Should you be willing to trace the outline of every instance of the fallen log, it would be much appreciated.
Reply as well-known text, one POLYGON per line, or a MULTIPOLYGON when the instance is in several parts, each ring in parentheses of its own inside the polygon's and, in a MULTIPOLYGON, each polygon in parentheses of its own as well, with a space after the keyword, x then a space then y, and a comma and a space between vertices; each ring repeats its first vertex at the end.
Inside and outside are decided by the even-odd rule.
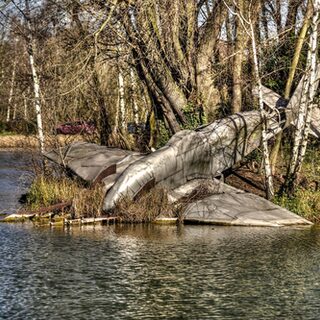
POLYGON ((72 205, 72 200, 68 201, 45 207, 40 208, 36 210, 30 211, 20 211, 18 214, 33 216, 33 217, 36 216, 42 215, 48 213, 54 213, 52 214, 58 213, 62 211, 71 207, 72 205))
POLYGON ((72 205, 72 200, 46 207, 43 207, 39 209, 30 211, 24 210, 22 210, 14 214, 9 215, 4 218, 3 221, 6 222, 14 222, 23 221, 27 219, 31 220, 38 216, 42 216, 46 214, 50 214, 50 218, 51 217, 55 214, 59 213, 64 210, 71 207, 72 205))

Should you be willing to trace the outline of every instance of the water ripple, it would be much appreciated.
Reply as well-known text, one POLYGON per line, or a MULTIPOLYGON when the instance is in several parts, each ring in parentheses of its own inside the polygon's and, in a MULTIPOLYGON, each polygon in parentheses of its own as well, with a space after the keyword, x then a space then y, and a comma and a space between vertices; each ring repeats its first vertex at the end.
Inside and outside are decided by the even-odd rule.
POLYGON ((0 319, 217 319, 314 319, 319 312, 320 284, 319 229, 306 229, 239 228, 192 226, 178 227, 154 226, 117 226, 61 230, 38 229, 26 226, 0 226, 1 251, 0 256, 0 319))

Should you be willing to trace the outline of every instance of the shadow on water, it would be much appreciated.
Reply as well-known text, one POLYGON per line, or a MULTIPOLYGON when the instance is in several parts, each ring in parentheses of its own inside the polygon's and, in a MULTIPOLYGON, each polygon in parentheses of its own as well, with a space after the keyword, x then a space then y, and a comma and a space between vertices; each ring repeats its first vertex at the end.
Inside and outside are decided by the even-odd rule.
POLYGON ((0 315, 6 319, 129 319, 279 319, 315 319, 320 310, 320 230, 315 228, 250 228, 195 226, 118 225, 112 226, 63 229, 45 229, 14 225, 0 226, 0 239, 2 246, 0 257, 0 315))

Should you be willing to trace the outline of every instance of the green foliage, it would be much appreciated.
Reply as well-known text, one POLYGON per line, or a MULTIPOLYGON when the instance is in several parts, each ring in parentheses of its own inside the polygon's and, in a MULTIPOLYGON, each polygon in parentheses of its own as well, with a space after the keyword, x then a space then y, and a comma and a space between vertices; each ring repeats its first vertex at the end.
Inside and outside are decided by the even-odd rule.
POLYGON ((310 142, 305 156, 305 160, 303 166, 303 174, 307 180, 318 181, 320 181, 320 155, 318 143, 316 144, 310 144, 310 142))
POLYGON ((35 134, 37 126, 35 121, 27 121, 23 119, 19 119, 15 120, 12 120, 6 124, 6 130, 17 134, 21 134, 26 135, 35 134))
MULTIPOLYGON (((271 45, 267 46, 263 52, 261 64, 262 68, 261 72, 264 76, 262 80, 264 85, 277 92, 281 94, 285 91, 285 88, 288 77, 289 72, 294 54, 295 45, 297 40, 295 35, 291 33, 291 36, 284 39, 271 45)), ((303 70, 305 64, 307 53, 306 48, 303 48, 300 58, 298 66, 298 70, 303 70)), ((294 79, 300 79, 301 76, 298 71, 294 79)))
MULTIPOLYGON (((207 119, 206 119, 205 115, 201 114, 200 111, 195 108, 193 104, 189 103, 183 110, 183 112, 186 118, 187 122, 182 128, 183 129, 189 130, 193 130, 206 123, 207 123, 207 119)), ((170 134, 165 125, 164 121, 158 119, 157 124, 157 136, 156 147, 157 149, 162 147, 167 143, 170 138, 170 134)))
POLYGON ((73 181, 69 179, 65 178, 61 178, 57 179, 41 175, 36 177, 31 186, 26 198, 27 207, 33 210, 37 209, 73 199, 81 190, 79 185, 73 181))
MULTIPOLYGON (((316 140, 314 143, 311 142, 308 147, 300 175, 300 184, 293 196, 290 196, 286 194, 275 196, 274 202, 279 205, 286 208, 291 211, 296 213, 313 222, 320 223, 320 192, 319 188, 320 174, 320 157, 319 144, 316 140)), ((288 144, 284 144, 284 157, 288 157, 290 154, 290 148, 288 144)))
POLYGON ((186 118, 187 122, 187 124, 183 126, 183 129, 186 129, 193 130, 206 123, 207 123, 207 120, 204 114, 201 113, 199 109, 195 107, 192 103, 188 103, 183 110, 183 112, 186 118))
POLYGON ((8 131, 3 131, 5 132, 0 132, 0 137, 4 137, 13 135, 16 133, 8 131))
POLYGON ((8 126, 7 123, 3 122, 0 122, 0 136, 9 136, 14 134, 14 132, 10 131, 8 126))
POLYGON ((27 121, 23 119, 19 119, 15 120, 12 120, 8 122, 0 122, 0 135, 4 135, 21 134, 25 135, 34 134, 36 133, 36 125, 35 121, 27 121))
POLYGON ((163 120, 158 120, 157 133, 156 149, 163 147, 168 141, 170 138, 170 134, 166 127, 163 120))
POLYGON ((280 206, 284 207, 293 212, 313 222, 320 223, 320 191, 316 191, 308 190, 301 188, 299 188, 296 193, 294 197, 290 197, 286 195, 278 196, 274 197, 274 202, 280 206))
POLYGON ((6 132, 7 131, 7 127, 5 122, 0 122, 0 134, 2 134, 6 132))
POLYGON ((256 163, 260 164, 262 162, 263 158, 263 156, 261 150, 257 149, 254 149, 250 154, 246 156, 244 162, 249 163, 256 163))

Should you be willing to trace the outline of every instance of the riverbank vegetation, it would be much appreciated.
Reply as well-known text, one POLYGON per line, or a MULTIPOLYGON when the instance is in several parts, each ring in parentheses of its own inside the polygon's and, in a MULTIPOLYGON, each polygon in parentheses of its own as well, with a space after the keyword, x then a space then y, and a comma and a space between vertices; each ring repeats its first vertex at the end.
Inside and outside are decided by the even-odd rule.
MULTIPOLYGON (((57 177, 57 173, 51 175, 43 176, 40 170, 39 174, 33 182, 25 199, 24 212, 38 212, 41 217, 41 210, 59 204, 70 204, 56 211, 56 216, 67 220, 93 218, 105 216, 102 208, 105 192, 100 184, 92 188, 85 186, 82 181, 63 176, 57 177)), ((317 145, 311 144, 308 149, 307 156, 299 176, 299 186, 294 196, 290 196, 281 192, 281 187, 284 180, 287 157, 286 153, 282 153, 279 158, 274 178, 276 195, 273 202, 301 216, 314 223, 320 223, 320 190, 319 186, 320 164, 320 153, 317 145)), ((125 197, 118 202, 113 211, 109 212, 109 216, 116 218, 118 222, 131 223, 152 222, 160 217, 180 219, 184 212, 185 207, 190 203, 204 198, 213 193, 207 190, 205 184, 185 198, 180 199, 177 203, 173 204, 168 201, 168 192, 164 189, 156 188, 144 193, 134 201, 125 197)), ((225 179, 227 183, 237 188, 260 196, 265 197, 264 176, 262 171, 259 153, 256 153, 255 157, 251 157, 226 174, 225 179)), ((48 224, 48 219, 43 221, 48 224)), ((35 218, 36 223, 40 222, 35 218)))
MULTIPOLYGON (((319 0, 225 0, 186 0, 83 1, 4 1, 0 7, 2 21, 0 28, 0 148, 38 146, 40 153, 81 139, 103 145, 147 152, 163 146, 171 136, 183 129, 193 129, 229 115, 250 110, 259 110, 264 123, 269 111, 262 101, 261 83, 280 95, 283 106, 287 104, 300 80, 304 76, 302 101, 300 101, 294 125, 285 128, 284 134, 279 133, 273 139, 267 139, 267 129, 263 126, 261 150, 256 151, 254 159, 247 159, 253 173, 258 167, 262 194, 277 202, 300 214, 320 214, 317 203, 319 174, 315 160, 319 153, 319 146, 316 142, 307 149, 311 131, 317 135, 311 116, 319 111, 317 81, 319 0), (84 129, 77 135, 60 135, 61 126, 75 127, 81 122, 84 129), (94 128, 88 134, 88 124, 94 128)), ((29 209, 74 199, 75 216, 100 214, 102 188, 86 189, 65 177, 57 179, 43 176, 43 172, 36 178, 28 196, 29 209)), ((132 211, 132 221, 145 220, 137 215, 138 208, 129 206, 124 199, 119 208, 119 215, 132 211)), ((147 217, 155 217, 146 206, 147 217)), ((161 202, 159 197, 148 201, 161 202)))
POLYGON ((46 176, 39 174, 34 180, 26 196, 25 203, 25 211, 32 211, 36 212, 42 209, 58 204, 62 203, 62 204, 70 202, 71 206, 67 206, 67 210, 64 212, 70 217, 74 219, 92 217, 97 217, 101 216, 102 204, 104 194, 101 184, 93 188, 85 188, 79 181, 64 177, 58 177, 46 176))

